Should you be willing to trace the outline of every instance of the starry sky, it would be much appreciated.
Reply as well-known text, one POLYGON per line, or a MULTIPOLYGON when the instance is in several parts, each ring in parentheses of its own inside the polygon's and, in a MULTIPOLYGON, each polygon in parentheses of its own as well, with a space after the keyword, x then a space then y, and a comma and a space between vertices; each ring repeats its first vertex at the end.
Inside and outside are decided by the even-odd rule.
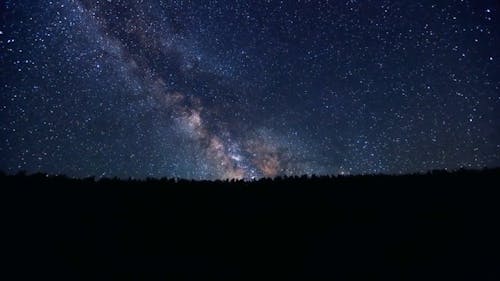
POLYGON ((175 177, 195 179, 255 178, 283 175, 324 174, 408 173, 438 169, 500 167, 500 26, 499 22, 500 2, 495 0, 382 0, 314 1, 172 0, 5 0, 0 3, 0 170, 9 173, 21 171, 61 174, 78 177, 175 177))

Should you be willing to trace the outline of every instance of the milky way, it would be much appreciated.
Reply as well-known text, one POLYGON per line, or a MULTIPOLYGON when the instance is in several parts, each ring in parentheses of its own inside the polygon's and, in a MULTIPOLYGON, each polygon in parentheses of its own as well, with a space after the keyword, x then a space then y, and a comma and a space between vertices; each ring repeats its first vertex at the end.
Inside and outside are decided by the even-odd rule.
POLYGON ((498 1, 371 1, 266 1, 259 4, 248 1, 117 1, 63 0, 58 1, 5 1, 2 5, 0 32, 1 72, 1 170, 58 173, 74 176, 173 177, 202 179, 272 177, 280 175, 357 173, 404 173, 437 169, 497 167, 500 163, 499 105, 500 101, 498 1))

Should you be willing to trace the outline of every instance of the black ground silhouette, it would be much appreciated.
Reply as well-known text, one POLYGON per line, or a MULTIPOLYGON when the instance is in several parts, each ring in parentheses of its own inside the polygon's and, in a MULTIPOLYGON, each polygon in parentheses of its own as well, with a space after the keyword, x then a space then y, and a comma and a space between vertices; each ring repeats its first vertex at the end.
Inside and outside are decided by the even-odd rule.
POLYGON ((200 182, 169 180, 128 181, 105 179, 97 181, 92 178, 77 180, 60 177, 48 177, 42 174, 33 175, 1 176, 2 221, 4 268, 3 274, 11 276, 7 280, 33 278, 39 279, 134 280, 156 279, 167 280, 265 280, 500 280, 499 216, 499 169, 481 171, 433 172, 425 175, 330 177, 301 177, 269 179, 252 182, 232 181, 200 182))

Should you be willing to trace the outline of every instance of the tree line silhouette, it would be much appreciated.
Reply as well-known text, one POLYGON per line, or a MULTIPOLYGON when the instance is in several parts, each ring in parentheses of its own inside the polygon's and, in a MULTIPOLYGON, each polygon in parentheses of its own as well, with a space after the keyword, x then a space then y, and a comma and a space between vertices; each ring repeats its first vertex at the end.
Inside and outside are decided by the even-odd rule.
POLYGON ((40 173, 8 175, 0 172, 3 241, 2 251, 5 258, 3 276, 17 279, 42 278, 73 280, 106 279, 237 280, 275 279, 288 280, 498 280, 500 259, 498 222, 500 194, 498 188, 500 169, 462 170, 452 172, 438 171, 412 175, 306 176, 280 177, 246 181, 240 180, 195 181, 180 179, 145 179, 89 178, 77 179, 40 173))

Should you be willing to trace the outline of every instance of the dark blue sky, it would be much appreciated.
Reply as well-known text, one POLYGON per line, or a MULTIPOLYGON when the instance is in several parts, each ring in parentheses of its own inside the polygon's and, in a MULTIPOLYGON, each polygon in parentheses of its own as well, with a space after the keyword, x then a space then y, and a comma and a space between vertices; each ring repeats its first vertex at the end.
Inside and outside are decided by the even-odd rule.
POLYGON ((500 62, 499 2, 494 0, 472 1, 394 1, 390 0, 310 1, 222 1, 100 0, 8 1, 0 3, 0 81, 1 97, 0 170, 12 173, 22 170, 84 176, 180 177, 202 179, 310 174, 404 173, 440 169, 496 167, 500 165, 500 62))

